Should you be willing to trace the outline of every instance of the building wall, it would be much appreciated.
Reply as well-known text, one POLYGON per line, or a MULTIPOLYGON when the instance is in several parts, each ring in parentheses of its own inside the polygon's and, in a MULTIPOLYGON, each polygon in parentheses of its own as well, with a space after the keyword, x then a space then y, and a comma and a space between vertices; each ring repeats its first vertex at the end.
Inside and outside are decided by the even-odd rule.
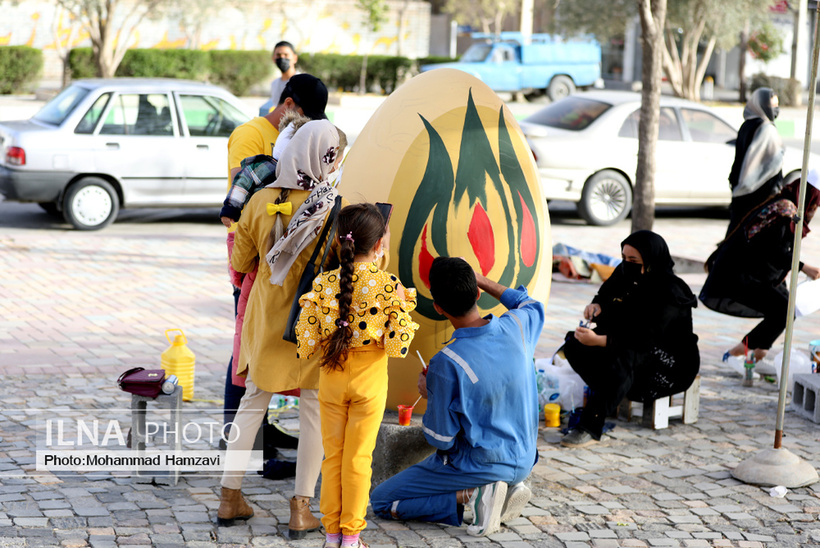
MULTIPOLYGON (((412 58, 428 56, 430 37, 430 3, 418 0, 388 0, 388 20, 377 33, 368 33, 364 25, 364 12, 356 7, 356 0, 304 0, 288 3, 264 0, 215 9, 204 17, 202 24, 196 24, 190 12, 184 18, 170 13, 142 23, 129 40, 129 48, 170 48, 256 50, 272 50, 274 44, 283 39, 292 42, 299 53, 320 53, 401 55, 412 58)), ((42 49, 45 55, 44 80, 59 80, 62 69, 57 46, 90 47, 88 36, 76 27, 72 36, 72 22, 66 13, 56 9, 54 3, 40 0, 27 0, 14 5, 4 4, 0 27, 0 45, 27 45, 42 49)))

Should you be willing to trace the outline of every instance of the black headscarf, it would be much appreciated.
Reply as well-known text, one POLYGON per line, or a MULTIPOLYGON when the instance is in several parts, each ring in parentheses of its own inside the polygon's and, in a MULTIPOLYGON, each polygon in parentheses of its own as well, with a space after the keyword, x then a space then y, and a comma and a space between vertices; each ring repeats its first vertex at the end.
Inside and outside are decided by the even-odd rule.
MULTIPOLYGON (((644 273, 636 281, 636 285, 643 297, 647 299, 662 299, 679 305, 695 307, 698 302, 686 283, 673 273, 674 263, 665 240, 658 234, 648 230, 641 230, 633 233, 621 242, 621 250, 626 245, 630 245, 640 253, 644 268, 644 273)), ((618 266, 624 271, 626 260, 618 266)))

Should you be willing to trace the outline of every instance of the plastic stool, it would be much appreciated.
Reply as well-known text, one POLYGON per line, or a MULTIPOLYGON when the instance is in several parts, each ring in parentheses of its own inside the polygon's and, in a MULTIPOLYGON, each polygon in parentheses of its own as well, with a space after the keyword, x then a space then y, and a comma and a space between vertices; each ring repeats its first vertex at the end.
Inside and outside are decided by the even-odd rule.
POLYGON ((696 422, 698 418, 699 406, 700 375, 697 375, 691 386, 685 392, 655 400, 649 405, 645 405, 641 402, 633 402, 625 399, 627 420, 631 420, 633 416, 641 413, 643 426, 655 429, 663 429, 668 427, 670 418, 681 418, 684 424, 691 424, 696 422), (682 397, 683 401, 678 405, 673 405, 674 399, 682 397))
MULTIPOLYGON (((131 409, 132 413, 131 446, 137 456, 144 454, 146 446, 146 409, 149 402, 154 403, 158 408, 170 408, 170 423, 174 427, 169 432, 170 447, 178 454, 181 448, 181 419, 182 387, 177 385, 171 394, 160 393, 156 398, 152 398, 144 396, 132 395, 131 409)), ((172 471, 151 471, 141 470, 138 466, 134 473, 137 483, 152 483, 171 484, 171 477, 174 485, 178 482, 179 472, 179 466, 174 466, 172 471)))

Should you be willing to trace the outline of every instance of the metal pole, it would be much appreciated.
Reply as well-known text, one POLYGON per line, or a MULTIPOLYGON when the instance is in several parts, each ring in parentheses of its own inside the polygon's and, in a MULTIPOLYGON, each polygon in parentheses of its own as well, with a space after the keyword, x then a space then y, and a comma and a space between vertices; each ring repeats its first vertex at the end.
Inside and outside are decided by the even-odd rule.
MULTIPOLYGON (((799 188, 798 206, 798 220, 795 227, 794 236, 793 254, 790 279, 788 311, 785 335, 784 353, 781 370, 776 428, 774 443, 774 449, 780 449, 782 440, 786 397, 794 321, 795 302, 804 221, 805 193, 806 188, 816 90, 818 59, 820 52, 820 42, 818 38, 818 17, 815 21, 813 51, 807 113, 806 131, 804 140, 802 169, 799 188)), ((820 3, 818 3, 816 13, 820 14, 820 3)))

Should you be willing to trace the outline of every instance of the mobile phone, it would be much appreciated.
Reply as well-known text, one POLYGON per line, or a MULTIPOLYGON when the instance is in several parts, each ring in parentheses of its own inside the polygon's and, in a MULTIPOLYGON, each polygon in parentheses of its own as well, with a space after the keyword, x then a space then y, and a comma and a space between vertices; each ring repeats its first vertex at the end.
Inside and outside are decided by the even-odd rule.
POLYGON ((389 224, 392 213, 393 208, 393 204, 387 203, 377 202, 375 204, 382 216, 385 220, 385 224, 389 224))

